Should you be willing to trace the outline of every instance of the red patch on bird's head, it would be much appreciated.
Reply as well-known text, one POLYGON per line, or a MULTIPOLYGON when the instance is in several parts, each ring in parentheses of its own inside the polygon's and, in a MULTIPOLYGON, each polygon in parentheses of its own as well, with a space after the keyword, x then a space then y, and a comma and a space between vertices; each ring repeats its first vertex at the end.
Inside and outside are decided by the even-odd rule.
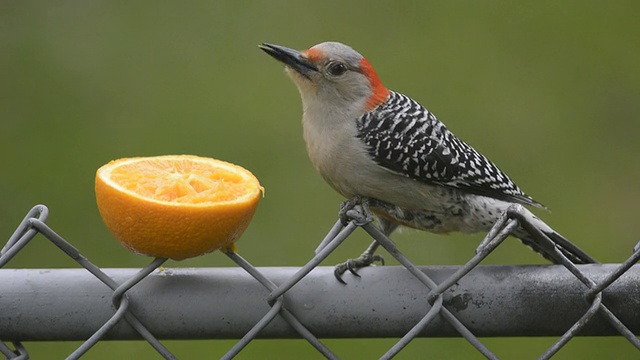
POLYGON ((372 90, 372 94, 367 100, 366 105, 368 111, 373 109, 382 103, 387 99, 389 95, 389 91, 382 83, 369 61, 364 58, 360 62, 360 71, 368 78, 372 90))
POLYGON ((304 56, 313 63, 319 63, 325 56, 323 52, 316 48, 311 48, 309 49, 301 52, 303 56, 304 56))

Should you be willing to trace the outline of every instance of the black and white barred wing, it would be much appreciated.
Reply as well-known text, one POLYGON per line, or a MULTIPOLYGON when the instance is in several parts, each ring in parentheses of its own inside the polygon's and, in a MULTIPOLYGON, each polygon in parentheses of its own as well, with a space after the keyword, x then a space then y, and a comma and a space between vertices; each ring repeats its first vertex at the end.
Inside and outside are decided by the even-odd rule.
POLYGON ((438 184, 471 193, 505 201, 544 207, 524 193, 513 181, 488 159, 454 135, 431 113, 415 101, 399 93, 391 92, 388 100, 359 119, 358 124, 359 137, 366 145, 370 155, 381 166, 391 171, 424 183, 438 184))

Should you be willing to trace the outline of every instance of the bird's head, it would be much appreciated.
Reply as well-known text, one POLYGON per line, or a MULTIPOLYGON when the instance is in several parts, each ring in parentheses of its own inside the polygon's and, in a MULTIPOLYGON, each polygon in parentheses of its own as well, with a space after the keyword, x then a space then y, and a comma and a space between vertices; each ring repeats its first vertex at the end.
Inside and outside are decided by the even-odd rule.
POLYGON ((299 51, 282 46, 265 43, 259 46, 265 52, 286 65, 286 70, 297 86, 301 94, 302 99, 306 106, 313 104, 330 107, 346 107, 357 112, 363 112, 373 109, 387 99, 389 92, 381 82, 370 63, 360 54, 347 45, 336 42, 324 42, 303 51, 299 51))

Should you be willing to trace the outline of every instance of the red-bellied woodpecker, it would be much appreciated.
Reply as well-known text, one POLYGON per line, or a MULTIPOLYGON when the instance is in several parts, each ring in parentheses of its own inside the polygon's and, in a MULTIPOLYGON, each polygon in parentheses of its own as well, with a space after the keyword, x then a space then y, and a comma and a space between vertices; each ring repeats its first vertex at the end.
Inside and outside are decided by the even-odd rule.
MULTIPOLYGON (((487 158, 458 138, 428 110, 407 96, 387 89, 382 83, 368 60, 347 45, 335 42, 324 42, 301 52, 285 47, 264 43, 259 48, 286 65, 286 71, 300 90, 303 108, 303 131, 310 159, 323 178, 339 193, 349 199, 356 197, 365 198, 378 219, 381 230, 388 235, 400 225, 437 233, 456 231, 471 233, 489 230, 501 215, 513 204, 544 207, 525 193, 504 173, 487 158)), ((594 260, 531 213, 525 209, 526 219, 553 240, 560 251, 572 261, 578 263, 590 263, 594 260)), ((338 277, 347 269, 363 267, 380 258, 373 255, 378 244, 373 244, 360 257, 339 265, 335 271, 338 277)), ((547 251, 523 228, 516 228, 513 233, 522 242, 553 261, 557 261, 556 255, 547 251)))

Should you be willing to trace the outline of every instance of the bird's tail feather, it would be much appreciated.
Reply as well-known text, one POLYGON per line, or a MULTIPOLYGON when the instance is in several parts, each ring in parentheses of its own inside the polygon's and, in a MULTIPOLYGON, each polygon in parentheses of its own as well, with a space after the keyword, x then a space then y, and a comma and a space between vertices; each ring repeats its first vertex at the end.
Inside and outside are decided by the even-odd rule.
MULTIPOLYGON (((532 214, 531 223, 535 226, 551 240, 559 251, 572 262, 576 264, 584 264, 597 263, 599 262, 570 241, 547 225, 532 214)), ((561 263, 558 254, 543 246, 535 236, 521 226, 514 231, 513 235, 519 239, 522 243, 541 255, 554 263, 561 263)))

